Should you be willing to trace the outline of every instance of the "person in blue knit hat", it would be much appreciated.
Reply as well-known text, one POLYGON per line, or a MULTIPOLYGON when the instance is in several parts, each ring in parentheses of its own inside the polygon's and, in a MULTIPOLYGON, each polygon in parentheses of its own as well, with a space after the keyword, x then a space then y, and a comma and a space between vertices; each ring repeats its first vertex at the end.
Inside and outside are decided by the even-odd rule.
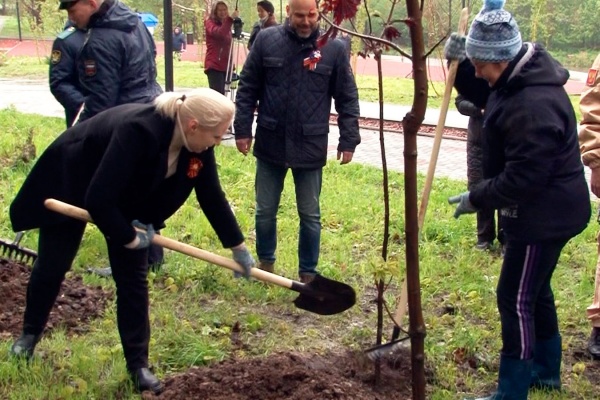
POLYGON ((453 33, 445 45, 446 59, 460 61, 454 86, 459 93, 484 110, 483 133, 483 181, 466 192, 449 198, 450 204, 457 204, 454 217, 484 209, 498 209, 505 242, 505 252, 497 286, 497 304, 500 316, 502 340, 497 391, 485 400, 526 400, 530 388, 545 390, 561 390, 561 341, 551 280, 563 247, 586 227, 591 215, 590 199, 578 148, 577 123, 573 107, 563 86, 570 74, 538 43, 523 43, 517 23, 509 12, 503 9, 505 0, 486 0, 481 10, 474 19, 466 37, 453 33))

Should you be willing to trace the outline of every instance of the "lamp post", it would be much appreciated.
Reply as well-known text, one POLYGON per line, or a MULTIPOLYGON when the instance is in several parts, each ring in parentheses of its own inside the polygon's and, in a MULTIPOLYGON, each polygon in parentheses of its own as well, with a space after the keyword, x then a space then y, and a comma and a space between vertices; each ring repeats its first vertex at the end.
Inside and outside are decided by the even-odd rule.
POLYGON ((165 90, 168 92, 174 90, 173 79, 173 46, 171 37, 173 33, 172 10, 172 4, 171 0, 163 0, 164 14, 164 21, 163 25, 164 29, 163 35, 164 39, 165 74, 165 90))
POLYGON ((18 28, 19 41, 22 41, 22 35, 20 19, 20 13, 19 4, 19 0, 16 0, 16 12, 18 28))

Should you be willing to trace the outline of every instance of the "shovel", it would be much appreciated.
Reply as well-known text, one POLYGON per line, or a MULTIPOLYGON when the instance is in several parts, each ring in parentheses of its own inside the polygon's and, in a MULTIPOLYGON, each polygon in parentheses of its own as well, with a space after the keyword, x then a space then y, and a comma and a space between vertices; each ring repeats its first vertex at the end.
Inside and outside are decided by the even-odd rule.
MULTIPOLYGON (((356 301, 355 289, 346 284, 329 279, 317 274, 312 282, 305 284, 274 274, 253 267, 250 275, 258 280, 277 285, 298 292, 299 296, 294 300, 294 304, 301 309, 322 315, 331 315, 340 313, 352 307, 356 301)), ((187 255, 240 273, 244 273, 243 268, 233 260, 160 235, 154 235, 152 243, 187 255)), ((86 210, 55 199, 46 199, 45 206, 50 210, 87 222, 92 222, 91 216, 86 210)))

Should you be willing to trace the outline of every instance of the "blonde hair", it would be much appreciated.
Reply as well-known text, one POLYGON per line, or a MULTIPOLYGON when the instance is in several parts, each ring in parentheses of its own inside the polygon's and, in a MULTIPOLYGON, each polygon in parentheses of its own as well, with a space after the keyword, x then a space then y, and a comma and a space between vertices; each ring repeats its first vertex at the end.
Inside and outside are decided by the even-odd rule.
POLYGON ((206 88, 199 88, 185 94, 170 92, 163 93, 154 100, 154 104, 158 113, 163 116, 174 120, 179 112, 182 123, 191 119, 196 119, 201 127, 206 128, 213 128, 225 121, 231 121, 234 115, 235 109, 234 103, 222 94, 212 89, 206 88))

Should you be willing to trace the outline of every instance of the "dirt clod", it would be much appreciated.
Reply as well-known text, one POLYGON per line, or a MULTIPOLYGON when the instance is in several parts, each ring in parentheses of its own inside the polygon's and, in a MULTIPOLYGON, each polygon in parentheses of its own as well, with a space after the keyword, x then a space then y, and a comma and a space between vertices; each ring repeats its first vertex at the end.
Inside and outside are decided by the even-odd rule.
MULTIPOLYGON (((65 326, 68 334, 85 332, 87 328, 87 322, 102 315, 107 304, 112 301, 113 294, 100 287, 93 287, 85 285, 80 276, 68 277, 63 282, 61 290, 52 310, 45 330, 46 334, 59 325, 65 326)), ((21 332, 26 301, 26 291, 31 271, 30 267, 5 259, 0 259, 0 291, 1 295, 0 308, 0 337, 17 337, 21 332)))
POLYGON ((403 364, 403 368, 392 369, 386 359, 381 361, 381 382, 376 388, 373 384, 373 363, 366 360, 362 354, 348 352, 344 354, 327 354, 321 355, 293 353, 279 353, 266 357, 246 359, 230 359, 204 367, 194 367, 184 372, 164 379, 165 391, 158 396, 148 393, 142 397, 146 400, 167 399, 172 400, 198 398, 217 400, 248 400, 252 399, 271 400, 304 400, 308 399, 331 400, 335 399, 346 400, 407 400, 411 398, 410 355, 408 350, 403 349, 393 356, 396 362, 403 364))

